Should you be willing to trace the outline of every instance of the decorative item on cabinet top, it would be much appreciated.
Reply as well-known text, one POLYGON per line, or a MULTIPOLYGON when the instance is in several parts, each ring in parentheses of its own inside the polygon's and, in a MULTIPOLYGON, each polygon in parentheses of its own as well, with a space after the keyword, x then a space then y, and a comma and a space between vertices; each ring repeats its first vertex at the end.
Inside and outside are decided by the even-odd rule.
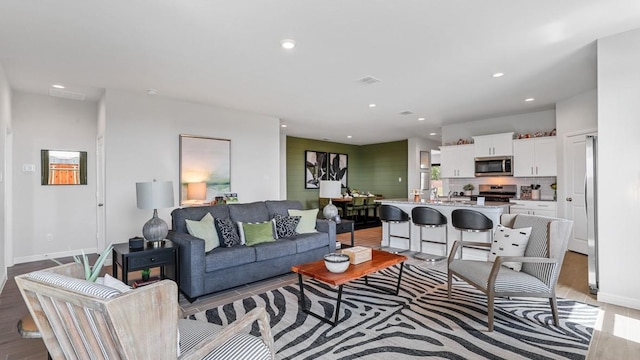
POLYGON ((552 136, 556 136, 556 129, 554 128, 553 130, 549 131, 539 131, 532 133, 524 133, 518 134, 516 138, 519 139, 535 138, 540 137, 552 136))

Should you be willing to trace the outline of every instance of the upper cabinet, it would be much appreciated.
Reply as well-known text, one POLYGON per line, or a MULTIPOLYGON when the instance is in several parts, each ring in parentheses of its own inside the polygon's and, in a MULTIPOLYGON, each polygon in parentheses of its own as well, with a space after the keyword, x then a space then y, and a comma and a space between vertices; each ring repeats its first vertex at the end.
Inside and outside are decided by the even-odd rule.
POLYGON ((442 178, 470 178, 474 177, 474 145, 457 145, 455 146, 441 146, 440 173, 442 178))
POLYGON ((513 142, 513 162, 514 176, 525 177, 536 176, 540 177, 545 176, 557 176, 556 147, 556 137, 545 137, 543 138, 538 138, 515 140, 513 142))
POLYGON ((496 134, 480 136, 474 136, 475 157, 505 156, 509 156, 513 155, 513 132, 508 133, 496 134))

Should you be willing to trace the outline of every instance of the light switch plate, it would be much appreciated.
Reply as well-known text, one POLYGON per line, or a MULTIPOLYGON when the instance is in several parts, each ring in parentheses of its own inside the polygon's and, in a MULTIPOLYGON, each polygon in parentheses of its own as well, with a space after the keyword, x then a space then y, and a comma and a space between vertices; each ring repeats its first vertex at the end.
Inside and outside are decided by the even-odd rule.
POLYGON ((33 164, 23 164, 23 172, 35 172, 35 165, 33 164))

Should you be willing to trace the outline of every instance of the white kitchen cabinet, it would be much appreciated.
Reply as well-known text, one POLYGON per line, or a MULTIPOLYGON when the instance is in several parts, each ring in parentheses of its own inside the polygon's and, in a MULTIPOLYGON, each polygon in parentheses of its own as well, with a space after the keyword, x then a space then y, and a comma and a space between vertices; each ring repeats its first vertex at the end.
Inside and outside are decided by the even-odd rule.
POLYGON ((557 170, 556 137, 546 137, 544 138, 522 139, 513 141, 513 164, 514 176, 518 177, 543 176, 557 176, 557 170))
POLYGON ((477 136, 473 136, 474 142, 475 157, 505 156, 509 156, 513 155, 513 149, 512 145, 513 141, 513 132, 508 133, 496 134, 489 135, 477 136))
POLYGON ((441 151, 440 168, 442 178, 469 178, 474 177, 474 145, 458 145, 454 146, 440 146, 441 151))
POLYGON ((546 201, 524 200, 511 200, 511 203, 509 212, 512 214, 523 214, 544 216, 553 217, 557 217, 557 203, 554 201, 546 201))

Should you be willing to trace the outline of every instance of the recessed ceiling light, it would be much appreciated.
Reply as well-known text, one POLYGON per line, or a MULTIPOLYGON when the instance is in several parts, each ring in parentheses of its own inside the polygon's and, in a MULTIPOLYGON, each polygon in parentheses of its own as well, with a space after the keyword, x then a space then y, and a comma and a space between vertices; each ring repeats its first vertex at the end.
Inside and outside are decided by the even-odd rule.
POLYGON ((281 42, 281 46, 285 49, 292 49, 296 46, 296 42, 294 40, 290 39, 283 39, 281 42))
POLYGON ((372 107, 376 107, 376 104, 374 103, 372 103, 367 106, 374 108, 372 107))
POLYGON ((59 84, 55 84, 51 86, 58 89, 63 89, 66 87, 63 85, 59 84))
POLYGON ((428 134, 431 136, 434 136, 438 134, 434 132, 433 132, 428 134))
POLYGON ((350 139, 353 137, 350 135, 348 135, 347 138, 350 139))
POLYGON ((423 121, 426 119, 424 117, 420 117, 419 119, 418 117, 418 121, 423 121))
POLYGON ((287 125, 285 124, 281 124, 281 128, 287 128, 287 125))
POLYGON ((498 72, 496 74, 495 72, 492 76, 492 77, 497 78, 504 76, 504 73, 498 72))
POLYGON ((528 102, 532 102, 536 99, 534 98, 527 98, 523 101, 528 102))

